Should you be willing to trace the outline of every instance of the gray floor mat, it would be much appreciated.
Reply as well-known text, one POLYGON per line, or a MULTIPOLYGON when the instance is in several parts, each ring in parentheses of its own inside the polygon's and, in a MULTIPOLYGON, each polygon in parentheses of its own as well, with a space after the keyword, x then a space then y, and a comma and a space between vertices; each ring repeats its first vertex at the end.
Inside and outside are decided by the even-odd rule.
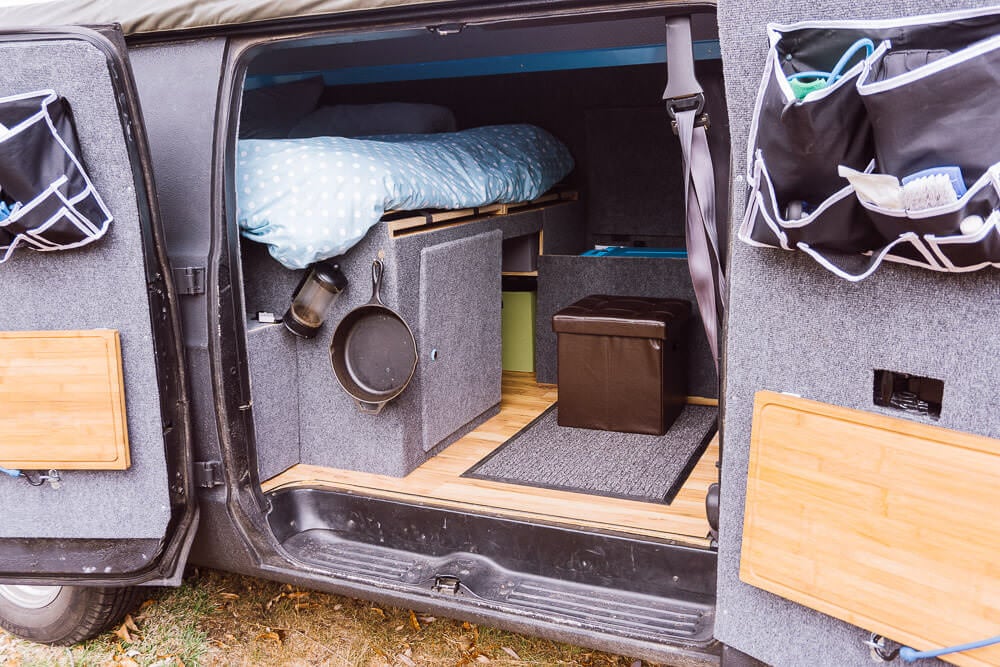
POLYGON ((462 476, 509 483, 579 492, 640 501, 669 504, 683 485, 716 431, 717 407, 688 405, 665 435, 656 436, 564 427, 557 425, 557 406, 555 405, 466 472, 462 476))

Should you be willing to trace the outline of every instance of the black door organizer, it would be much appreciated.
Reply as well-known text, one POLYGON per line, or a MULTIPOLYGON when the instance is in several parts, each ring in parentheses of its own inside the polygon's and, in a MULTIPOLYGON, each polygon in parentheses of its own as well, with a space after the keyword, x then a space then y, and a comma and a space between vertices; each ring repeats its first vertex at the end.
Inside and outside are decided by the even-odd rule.
POLYGON ((23 245, 34 250, 49 251, 78 247, 99 239, 106 232, 112 216, 89 179, 80 161, 77 137, 67 102, 52 91, 46 90, 0 98, 0 229, 0 264, 8 259, 16 247, 23 245))
POLYGON ((863 280, 887 260, 948 272, 973 271, 1000 264, 1000 119, 1000 76, 1000 12, 994 8, 884 21, 807 22, 769 26, 770 50, 755 109, 748 149, 748 175, 751 193, 738 237, 748 244, 803 251, 838 276, 851 281, 863 280), (889 174, 900 179, 929 170, 955 176, 955 187, 948 187, 948 202, 921 207, 889 201, 888 205, 858 191, 838 172, 841 166, 862 172, 889 174))

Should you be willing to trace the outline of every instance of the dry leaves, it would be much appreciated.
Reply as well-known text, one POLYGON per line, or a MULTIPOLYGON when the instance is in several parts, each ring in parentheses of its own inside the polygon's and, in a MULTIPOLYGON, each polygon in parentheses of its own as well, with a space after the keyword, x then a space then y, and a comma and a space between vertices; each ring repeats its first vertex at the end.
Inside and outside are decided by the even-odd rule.
POLYGON ((126 615, 126 616, 122 624, 113 634, 124 642, 131 644, 138 640, 139 629, 131 615, 126 615), (136 637, 132 637, 132 633, 136 633, 136 637))
POLYGON ((500 648, 510 657, 515 660, 520 661, 521 659, 519 655, 510 647, 504 646, 500 648))
POLYGON ((281 640, 280 635, 274 632, 265 632, 257 635, 256 639, 259 641, 263 640, 266 641, 273 641, 281 646, 282 641, 281 640))

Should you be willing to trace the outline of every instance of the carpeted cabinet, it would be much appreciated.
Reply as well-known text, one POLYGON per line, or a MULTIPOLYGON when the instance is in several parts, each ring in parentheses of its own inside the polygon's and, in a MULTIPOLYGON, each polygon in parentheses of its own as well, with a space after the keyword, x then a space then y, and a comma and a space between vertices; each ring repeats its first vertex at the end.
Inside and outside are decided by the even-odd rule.
POLYGON ((241 250, 255 438, 260 478, 267 479, 298 463, 401 477, 499 411, 501 385, 501 240, 549 229, 555 240, 569 210, 578 211, 575 201, 563 205, 504 216, 503 222, 489 218, 460 225, 394 236, 385 224, 375 225, 358 245, 340 259, 340 265, 350 284, 332 305, 323 328, 314 340, 297 339, 280 325, 263 325, 253 319, 258 312, 284 313, 302 273, 285 269, 269 256, 264 246, 244 241, 241 250), (351 309, 370 299, 370 262, 380 255, 386 265, 381 298, 411 326, 417 342, 419 364, 409 387, 377 415, 362 414, 335 380, 328 349, 335 326, 351 309))
POLYGON ((427 247, 421 250, 419 290, 420 294, 419 347, 422 359, 419 365, 422 441, 423 451, 429 451, 467 424, 475 420, 498 404, 500 396, 501 343, 500 259, 501 231, 496 230, 427 247))

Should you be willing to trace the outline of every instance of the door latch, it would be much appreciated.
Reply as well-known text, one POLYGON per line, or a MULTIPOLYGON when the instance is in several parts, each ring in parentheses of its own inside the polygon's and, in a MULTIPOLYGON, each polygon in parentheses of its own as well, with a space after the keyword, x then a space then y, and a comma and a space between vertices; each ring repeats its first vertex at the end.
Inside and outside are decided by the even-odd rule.
POLYGON ((454 595, 458 595, 461 589, 461 581, 458 577, 451 575, 436 575, 432 587, 432 591, 439 593, 454 595))

